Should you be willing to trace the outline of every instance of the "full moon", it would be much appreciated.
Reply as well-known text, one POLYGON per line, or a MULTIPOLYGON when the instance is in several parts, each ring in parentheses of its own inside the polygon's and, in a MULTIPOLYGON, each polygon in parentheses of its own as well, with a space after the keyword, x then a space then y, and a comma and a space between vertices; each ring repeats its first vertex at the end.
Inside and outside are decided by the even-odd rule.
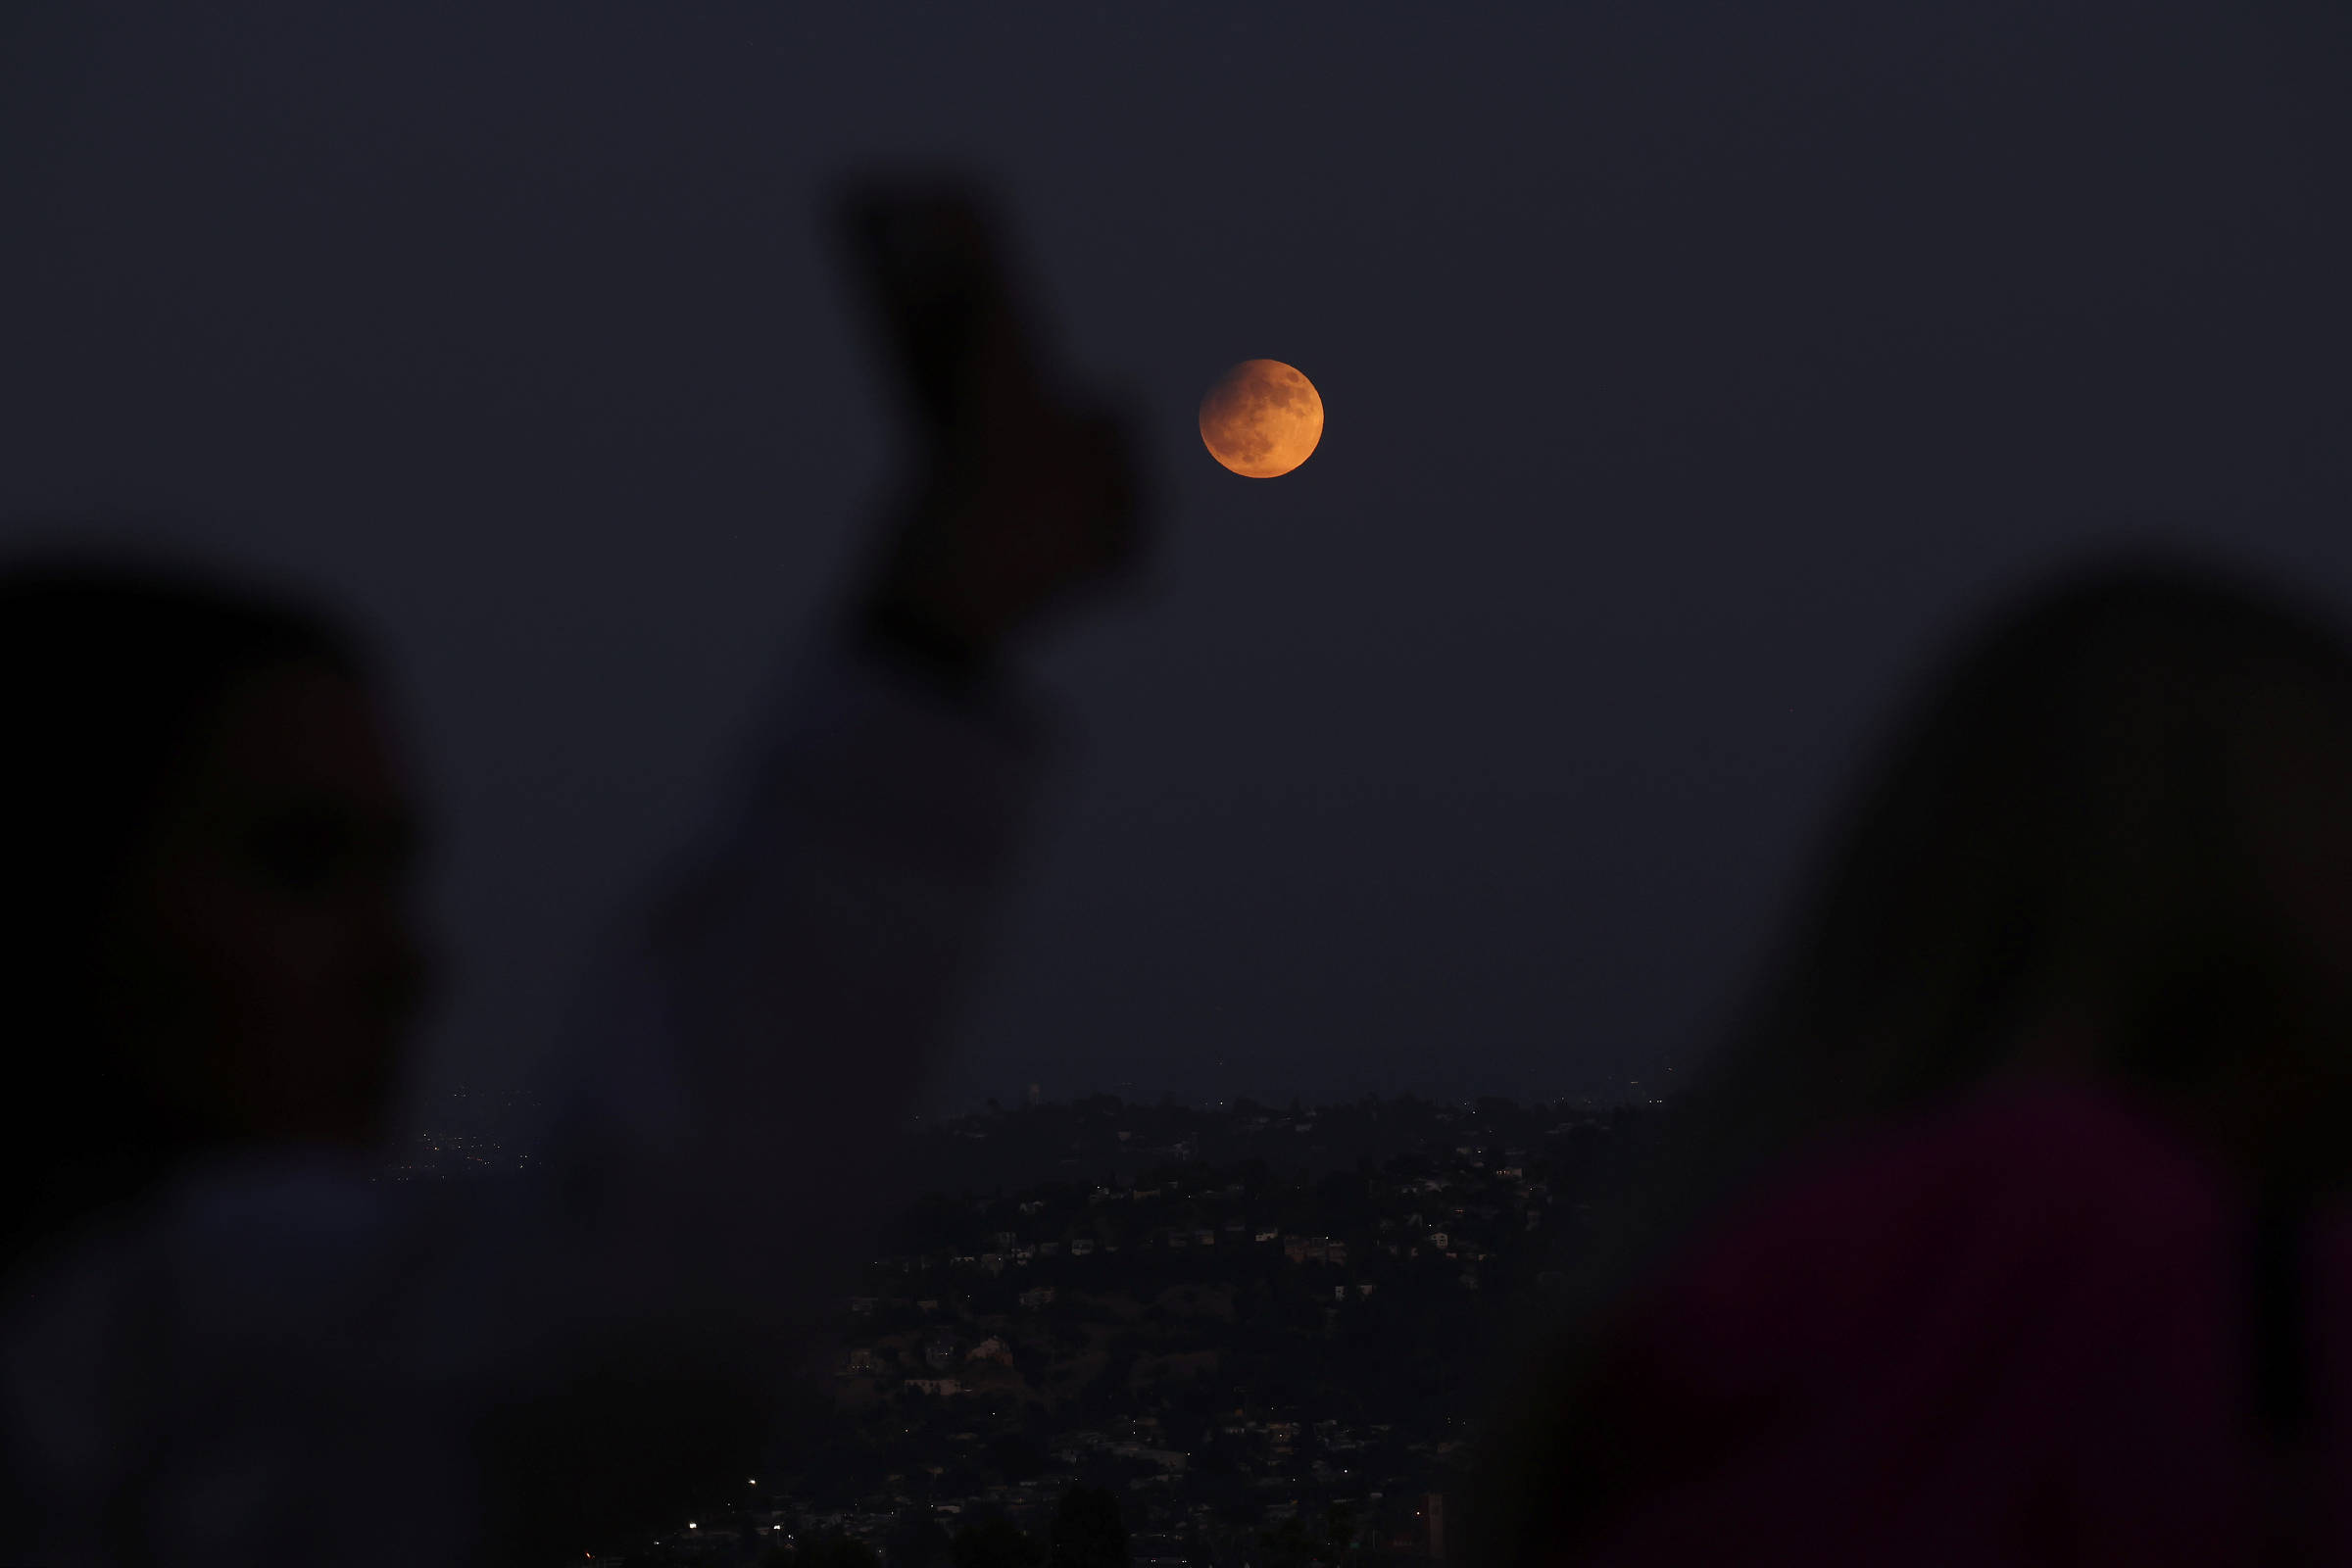
POLYGON ((1223 466, 1240 475, 1258 479, 1286 474, 1306 461, 1318 444, 1325 420, 1322 403, 1314 386, 1297 368, 1275 360, 1255 359, 1235 364, 1207 392, 1200 405, 1199 427, 1207 450, 1223 466))

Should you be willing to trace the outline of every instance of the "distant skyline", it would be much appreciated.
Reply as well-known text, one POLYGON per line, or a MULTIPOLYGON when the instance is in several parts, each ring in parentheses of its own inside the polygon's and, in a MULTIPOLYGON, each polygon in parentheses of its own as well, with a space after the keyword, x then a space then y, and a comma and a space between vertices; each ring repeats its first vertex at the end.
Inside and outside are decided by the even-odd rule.
MULTIPOLYGON (((1131 1081, 1101 1085, 1073 1094, 1051 1095, 1039 1084, 1037 1099, 1029 1099, 1026 1084, 1009 1093, 984 1092, 957 1103, 937 1098, 914 1116, 917 1122, 940 1123, 973 1119, 1024 1109, 1064 1109, 1106 1094, 1146 1110, 1170 1105, 1192 1111, 1228 1112, 1247 1102, 1281 1113, 1296 1103, 1303 1113, 1356 1104, 1372 1095, 1206 1096, 1187 1098, 1169 1090, 1152 1090, 1131 1081)), ((511 1141, 523 1123, 534 1123, 546 1104, 534 1095, 462 1084, 437 1086, 423 1101, 416 1130, 403 1135, 394 1152, 406 1156, 414 1144, 455 1134, 454 1143, 465 1144, 479 1133, 511 1141)), ((1584 1102, 1598 1107, 1658 1102, 1680 1085, 1673 1069, 1664 1069, 1645 1086, 1637 1081, 1563 1092, 1497 1096, 1526 1107, 1584 1102)), ((1471 1095, 1456 1101, 1409 1089, 1381 1099, 1416 1097, 1431 1103, 1469 1105, 1483 1096, 1471 1095)))
MULTIPOLYGON (((1548 1090, 1532 1084, 1518 1093, 1487 1088, 1454 1097, 1412 1086, 1391 1091, 1365 1090, 1348 1096, 1302 1090, 1289 1094, 1203 1094, 1187 1096, 1168 1088, 1155 1088, 1131 1080, 1108 1082, 1076 1092, 1054 1095, 1041 1084, 1038 1104, 1066 1104, 1105 1093, 1145 1106, 1168 1101, 1192 1108, 1227 1108, 1245 1101, 1279 1109, 1296 1102, 1303 1108, 1349 1102, 1368 1097, 1398 1098, 1410 1095, 1441 1103, 1468 1103, 1482 1097, 1502 1098, 1527 1106, 1589 1100, 1598 1104, 1648 1103, 1679 1087, 1680 1074, 1673 1067, 1661 1067, 1646 1081, 1636 1079, 1548 1090)), ((1027 1103, 1025 1084, 1009 1092, 981 1090, 958 1102, 936 1096, 921 1113, 927 1119, 956 1119, 985 1112, 991 1100, 1007 1112, 1027 1103)))
POLYGON ((793 650, 818 632, 903 439, 818 220, 826 182, 850 166, 953 161, 994 179, 1071 366, 1132 397, 1153 469, 1161 546, 1147 590, 1039 645, 1030 671, 1072 744, 936 1103, 1134 1086, 1138 1096, 1558 1095, 1695 1066, 1736 1007, 1884 714, 1933 654, 2015 586, 2096 544, 2178 541, 2352 608, 2352 332, 2340 19, 2302 0, 1734 6, 1711 0, 1455 12, 1371 5, 948 8, 895 2, 582 9, 513 0, 86 6, 28 0, 2 19, 0 513, 109 504, 178 516, 169 542, 253 564, 349 607, 381 646, 443 848, 432 906, 454 963, 423 1084, 511 1078, 557 1031, 592 936, 703 820, 793 650), (1236 478, 1201 448, 1199 398, 1228 365, 1263 356, 1300 367, 1329 407, 1313 459, 1277 481, 1236 478))

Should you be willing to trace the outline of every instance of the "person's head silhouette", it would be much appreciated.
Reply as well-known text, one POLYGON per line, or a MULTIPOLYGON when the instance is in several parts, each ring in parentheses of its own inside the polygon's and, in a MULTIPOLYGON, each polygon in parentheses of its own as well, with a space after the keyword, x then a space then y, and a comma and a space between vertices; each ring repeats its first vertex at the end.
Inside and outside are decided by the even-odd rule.
POLYGON ((415 844, 412 810, 368 698, 362 660, 345 632, 314 612, 188 575, 97 564, 47 563, 0 572, 0 721, 11 762, 0 774, 0 989, 18 1120, 1 1185, 10 1262, 96 1208, 138 1193, 190 1154, 247 1144, 367 1144, 377 1135, 425 971, 407 909, 415 844))
POLYGON ((2231 1153, 2281 1174, 2325 1158, 2334 1140, 2310 1138, 2292 1113, 2333 1105, 2320 1091, 2352 1071, 2352 656, 2321 616, 2208 572, 2167 564, 2132 564, 2085 571, 2034 597, 1981 636, 1907 717, 1882 769, 1847 819, 1812 900, 1741 1034, 1710 1074, 1698 1120, 1723 1158, 1766 1157, 1806 1128, 1900 1112, 2003 1073, 2055 1067, 2112 1075, 2199 1112, 2231 1153), (2301 1084, 2295 1095, 2265 1095, 2283 1074, 2301 1084))
MULTIPOLYGON (((1757 1193, 1798 1156, 1849 1131, 1889 1127, 2008 1080, 2057 1076, 2122 1091, 2252 1189, 2288 1203, 2352 1177, 2352 655, 2324 615, 2207 570, 2170 563, 2131 562, 2080 571, 2017 605, 1972 639, 1901 720, 1882 762, 1839 824, 1818 880, 1776 953, 1745 1022, 1668 1115, 1661 1152, 1572 1284, 1566 1323, 1544 1373, 1517 1366, 1493 1444, 1483 1521, 1490 1561, 1549 1560, 1546 1530, 1616 1506, 1568 1478, 1609 1436, 1586 1427, 1585 1393, 1606 1369, 1618 1310, 1682 1260, 1716 1219, 1778 1212, 1757 1193)), ((1739 1300, 1711 1305, 1737 1319, 1739 1300)))

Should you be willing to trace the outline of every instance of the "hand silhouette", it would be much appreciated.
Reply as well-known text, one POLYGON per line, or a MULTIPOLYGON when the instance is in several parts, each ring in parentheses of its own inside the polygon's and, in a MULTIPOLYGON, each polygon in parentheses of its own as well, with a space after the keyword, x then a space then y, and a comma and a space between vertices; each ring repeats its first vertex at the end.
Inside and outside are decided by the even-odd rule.
POLYGON ((892 537, 869 580, 865 607, 871 624, 941 659, 983 664, 1005 640, 1080 591, 1112 579, 1134 561, 1140 546, 1138 488, 1128 423, 1105 407, 1069 396, 1045 373, 1001 265, 978 200, 959 186, 936 184, 912 187, 861 186, 845 203, 848 224, 923 423, 926 448, 914 493, 892 517, 892 537))

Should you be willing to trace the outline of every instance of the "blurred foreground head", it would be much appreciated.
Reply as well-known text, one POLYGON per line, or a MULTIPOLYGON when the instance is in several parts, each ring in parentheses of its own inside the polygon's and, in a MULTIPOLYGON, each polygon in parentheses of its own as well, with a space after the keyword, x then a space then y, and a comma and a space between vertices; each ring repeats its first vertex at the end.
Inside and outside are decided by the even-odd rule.
POLYGON ((255 1145, 366 1144, 377 1135, 423 975, 407 909, 414 839, 410 806, 369 700, 359 656, 340 629, 313 612, 198 577, 105 564, 25 564, 0 574, 0 727, 10 759, 0 778, 0 1002, 18 1124, 3 1157, 7 1262, 106 1202, 135 1196, 174 1164, 196 1153, 255 1145))
POLYGON ((2203 1130, 2267 1174, 2318 1177, 2339 1137, 2306 1138, 2299 1114, 2343 1108, 2330 1095, 2352 1074, 2352 656, 2319 614, 2189 565, 2132 564, 2086 571, 2031 597, 1979 635, 1904 719, 1884 765, 1852 813, 1748 1029, 1710 1077, 1709 1110, 1725 1143, 1761 1155, 1801 1123, 1892 1114, 1971 1087, 1995 1072, 2050 1067, 2108 1075, 2212 1116, 2203 1130))
POLYGON ((2057 1073, 2126 1088, 2243 1177, 2288 1193, 2339 1187, 2352 1172, 2352 657, 2325 615, 2192 564, 2130 562, 2083 569, 2023 599, 1978 629, 1903 710, 1784 936, 1747 1017, 1667 1121, 1645 1176, 1577 1275, 1543 1368, 1512 1367, 1474 1520, 1490 1565, 1546 1559, 1542 1522, 1582 1441, 1580 1396, 1613 1310, 1787 1158, 1830 1135, 1935 1106, 2005 1075, 2057 1073))
POLYGON ((1978 631, 1898 718, 1882 760, 1842 821, 1745 1022, 1696 1083, 1660 1170, 1642 1250, 1664 1243, 1772 1161, 1819 1133, 1926 1105, 2009 1071, 2059 1070, 2091 1074, 2144 1091, 2254 1176, 2311 1184, 2339 1178, 2352 1144, 2352 654, 2320 612, 2190 564, 2131 562, 2081 570, 2026 598, 1978 631))

